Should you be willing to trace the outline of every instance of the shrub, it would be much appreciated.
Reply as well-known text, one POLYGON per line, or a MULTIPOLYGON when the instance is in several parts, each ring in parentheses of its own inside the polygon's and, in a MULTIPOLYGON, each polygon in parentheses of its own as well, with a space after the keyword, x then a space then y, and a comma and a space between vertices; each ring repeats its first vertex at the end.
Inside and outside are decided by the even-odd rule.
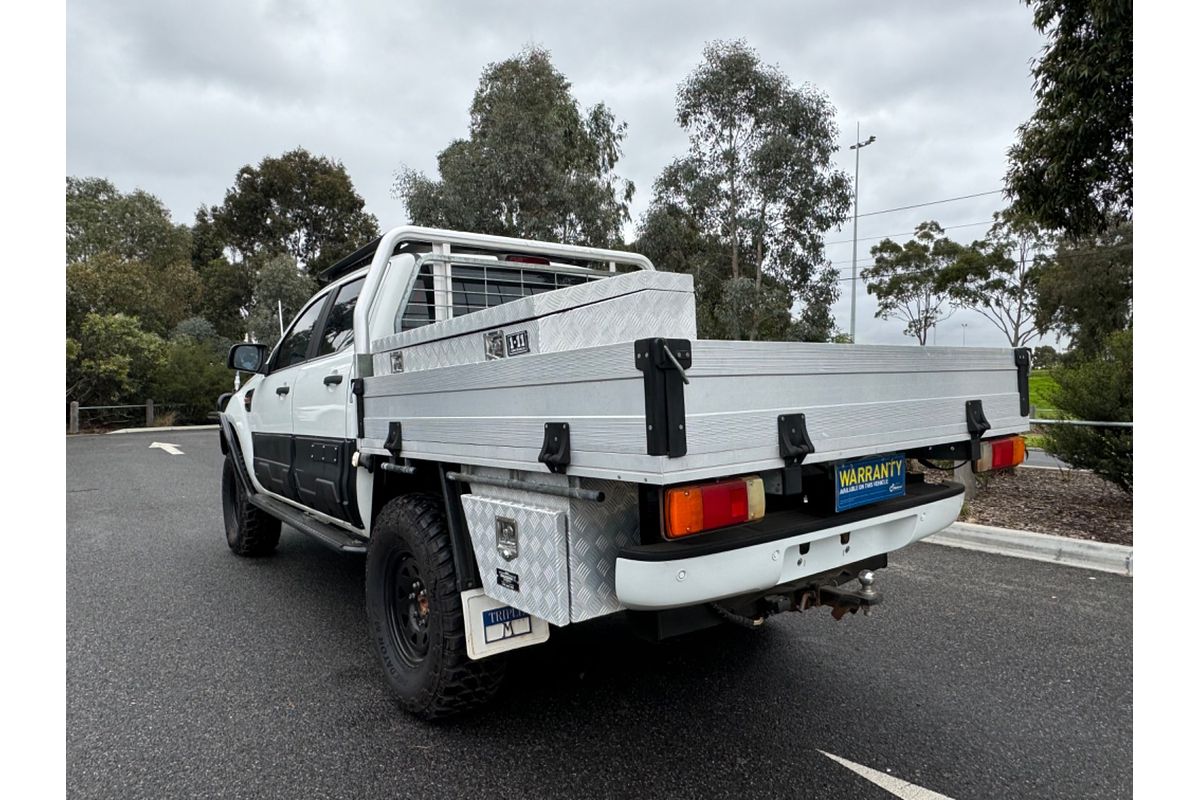
POLYGON ((215 408, 217 396, 223 392, 233 390, 233 373, 225 366, 225 354, 211 343, 198 342, 189 336, 182 336, 167 343, 165 350, 165 359, 153 378, 152 389, 155 400, 165 406, 176 406, 178 414, 183 420, 202 423, 215 408))
MULTIPOLYGON (((1133 355, 1133 332, 1132 328, 1110 334, 1095 356, 1073 360, 1069 365, 1053 370, 1058 386, 1051 390, 1051 402, 1070 418, 1100 421, 1132 421, 1133 388, 1132 383, 1133 355)), ((1101 428, 1066 425, 1049 426, 1045 436, 1046 451, 1079 468, 1089 469, 1131 493, 1133 477, 1133 434, 1130 428, 1101 428)))

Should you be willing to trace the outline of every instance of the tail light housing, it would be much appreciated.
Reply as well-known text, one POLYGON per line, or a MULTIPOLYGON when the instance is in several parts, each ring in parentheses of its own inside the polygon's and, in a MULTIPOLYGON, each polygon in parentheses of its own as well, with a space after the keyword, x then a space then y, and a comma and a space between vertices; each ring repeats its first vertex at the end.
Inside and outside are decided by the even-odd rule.
POLYGON ((664 531, 667 539, 676 539, 706 531, 761 519, 765 513, 765 493, 762 479, 756 475, 706 483, 702 483, 668 488, 664 494, 664 531))
POLYGON ((1017 435, 1003 438, 982 441, 980 449, 980 459, 975 462, 974 466, 975 472, 983 472, 1017 466, 1025 461, 1026 453, 1026 446, 1024 437, 1017 435))

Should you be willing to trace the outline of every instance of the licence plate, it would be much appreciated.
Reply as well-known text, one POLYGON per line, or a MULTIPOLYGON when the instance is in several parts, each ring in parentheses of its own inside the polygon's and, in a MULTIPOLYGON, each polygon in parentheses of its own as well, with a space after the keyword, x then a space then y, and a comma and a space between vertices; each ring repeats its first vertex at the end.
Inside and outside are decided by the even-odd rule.
POLYGON ((888 499, 903 496, 905 492, 906 470, 906 461, 903 454, 889 454, 850 461, 835 465, 835 511, 842 511, 888 499))

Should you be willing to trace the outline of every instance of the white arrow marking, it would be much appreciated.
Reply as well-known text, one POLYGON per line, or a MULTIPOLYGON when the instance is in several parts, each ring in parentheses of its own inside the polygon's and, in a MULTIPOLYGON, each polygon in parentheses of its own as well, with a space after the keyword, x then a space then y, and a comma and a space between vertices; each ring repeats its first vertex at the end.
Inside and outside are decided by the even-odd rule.
POLYGON ((158 448, 172 455, 179 455, 184 454, 177 445, 173 444, 157 442, 153 442, 149 447, 149 449, 153 449, 158 448))
POLYGON ((902 800, 953 800, 948 797, 892 776, 864 766, 824 751, 819 752, 902 800))

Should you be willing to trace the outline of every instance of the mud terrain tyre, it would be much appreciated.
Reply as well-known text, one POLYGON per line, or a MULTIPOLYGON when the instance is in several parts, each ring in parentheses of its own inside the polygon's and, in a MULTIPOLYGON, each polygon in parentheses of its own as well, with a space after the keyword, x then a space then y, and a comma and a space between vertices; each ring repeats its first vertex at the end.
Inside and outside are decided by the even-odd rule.
POLYGON ((281 522, 249 502, 238 478, 231 456, 227 456, 224 463, 222 478, 222 502, 226 535, 228 546, 236 555, 250 557, 270 555, 277 546, 280 536, 281 522))
POLYGON ((366 606, 371 637, 389 682, 404 709, 424 719, 436 719, 459 713, 487 702, 497 691, 504 673, 504 660, 496 656, 473 662, 466 653, 466 632, 443 501, 434 495, 412 494, 392 499, 378 513, 371 533, 366 566, 366 606))

